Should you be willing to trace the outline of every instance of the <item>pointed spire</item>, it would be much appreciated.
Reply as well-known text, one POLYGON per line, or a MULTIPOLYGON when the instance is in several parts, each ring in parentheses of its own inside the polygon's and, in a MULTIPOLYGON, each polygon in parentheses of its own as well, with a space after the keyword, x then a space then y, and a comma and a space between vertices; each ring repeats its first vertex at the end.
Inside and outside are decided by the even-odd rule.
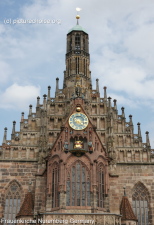
POLYGON ((16 121, 13 121, 13 125, 11 137, 13 139, 15 136, 15 129, 16 121))
POLYGON ((51 86, 48 86, 48 99, 50 99, 50 94, 51 86))
POLYGON ((147 130, 145 134, 146 134, 146 142, 147 146, 150 146, 149 133, 147 130))
POLYGON ((142 141, 141 131, 140 127, 140 123, 139 122, 137 123, 138 127, 138 137, 141 138, 142 141))
POLYGON ((130 203, 127 196, 126 195, 125 186, 124 188, 124 197, 123 195, 120 207, 120 213, 122 216, 121 220, 124 221, 137 221, 137 219, 134 213, 130 203))
POLYGON ((99 79, 96 79, 96 90, 99 94, 99 79))
POLYGON ((21 207, 16 217, 19 218, 17 217, 28 216, 33 216, 34 207, 33 198, 32 192, 29 192, 29 190, 25 196, 23 203, 21 206, 21 207))
POLYGON ((40 97, 38 95, 37 100, 37 108, 39 106, 40 102, 40 97))
POLYGON ((4 131, 3 144, 6 144, 7 136, 7 126, 6 128, 5 126, 4 131))
POLYGON ((29 108, 29 116, 31 116, 32 112, 32 105, 30 103, 29 108))

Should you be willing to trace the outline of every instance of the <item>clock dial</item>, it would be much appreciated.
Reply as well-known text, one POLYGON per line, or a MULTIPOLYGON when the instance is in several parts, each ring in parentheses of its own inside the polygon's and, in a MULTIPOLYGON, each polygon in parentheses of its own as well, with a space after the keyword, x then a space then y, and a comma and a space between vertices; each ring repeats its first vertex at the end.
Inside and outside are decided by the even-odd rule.
POLYGON ((69 119, 69 125, 75 130, 82 130, 86 128, 88 124, 88 119, 86 115, 82 113, 75 113, 71 115, 69 119))

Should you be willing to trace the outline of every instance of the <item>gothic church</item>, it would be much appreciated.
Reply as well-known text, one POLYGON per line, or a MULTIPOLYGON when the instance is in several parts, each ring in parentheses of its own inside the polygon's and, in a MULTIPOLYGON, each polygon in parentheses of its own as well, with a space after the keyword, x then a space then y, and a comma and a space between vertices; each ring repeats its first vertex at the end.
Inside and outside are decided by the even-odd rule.
POLYGON ((99 87, 99 80, 96 78, 96 89, 93 89, 91 79, 89 45, 89 39, 87 31, 78 24, 79 16, 77 16, 77 25, 67 32, 66 69, 64 72, 63 89, 59 89, 59 78, 56 79, 56 88, 55 97, 50 96, 50 86, 48 86, 48 91, 47 95, 43 95, 43 102, 40 102, 40 97, 37 97, 36 109, 32 110, 32 105, 29 106, 29 113, 28 118, 24 118, 24 112, 21 116, 20 127, 20 131, 16 131, 16 121, 13 122, 13 127, 11 136, 11 140, 7 140, 7 128, 4 129, 4 136, 2 146, 0 146, 0 224, 11 224, 33 224, 84 224, 107 225, 154 225, 154 182, 153 178, 154 166, 154 159, 150 145, 149 135, 146 131, 146 143, 142 142, 140 123, 137 124, 138 128, 138 133, 134 135, 134 126, 131 114, 126 121, 124 108, 120 108, 122 113, 118 114, 117 107, 117 102, 107 95, 107 87, 104 86, 104 96, 100 96, 99 87))

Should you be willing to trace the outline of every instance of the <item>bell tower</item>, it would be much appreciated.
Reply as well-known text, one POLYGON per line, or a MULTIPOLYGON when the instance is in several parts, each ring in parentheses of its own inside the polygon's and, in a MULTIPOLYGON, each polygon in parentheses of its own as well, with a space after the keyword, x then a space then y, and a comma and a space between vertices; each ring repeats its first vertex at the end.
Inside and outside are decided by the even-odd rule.
POLYGON ((64 78, 63 89, 69 90, 70 95, 69 97, 75 93, 75 87, 79 87, 81 90, 82 95, 86 96, 85 95, 86 92, 91 89, 91 72, 89 68, 90 63, 89 46, 89 38, 87 33, 86 30, 79 25, 79 20, 80 16, 78 15, 76 16, 77 22, 77 24, 73 28, 68 31, 67 38, 66 59, 66 71, 64 71, 64 78))

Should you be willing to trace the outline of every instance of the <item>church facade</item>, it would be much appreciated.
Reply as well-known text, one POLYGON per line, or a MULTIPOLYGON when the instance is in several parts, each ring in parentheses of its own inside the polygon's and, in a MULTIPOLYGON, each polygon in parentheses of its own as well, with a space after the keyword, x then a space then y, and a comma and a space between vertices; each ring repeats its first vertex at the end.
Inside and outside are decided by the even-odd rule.
POLYGON ((11 136, 11 140, 7 140, 7 128, 4 129, 4 136, 2 145, 0 148, 0 224, 6 224, 29 224, 81 224, 114 225, 150 225, 154 224, 154 182, 153 178, 154 168, 154 161, 153 152, 150 146, 149 133, 146 131, 146 143, 142 142, 140 123, 137 124, 138 128, 138 133, 134 134, 134 126, 131 114, 126 122, 124 108, 121 108, 121 113, 118 115, 117 102, 107 95, 107 87, 104 86, 104 96, 100 96, 99 87, 99 80, 96 78, 96 89, 93 89, 91 79, 89 45, 89 39, 88 34, 78 23, 67 34, 66 69, 64 76, 63 88, 59 89, 59 78, 56 79, 56 88, 55 97, 50 96, 50 86, 48 86, 48 93, 43 96, 43 103, 40 102, 40 97, 37 97, 36 111, 32 109, 32 105, 29 106, 29 113, 28 118, 24 118, 24 112, 21 116, 20 127, 20 132, 16 131, 16 121, 13 122, 13 127, 11 136))

